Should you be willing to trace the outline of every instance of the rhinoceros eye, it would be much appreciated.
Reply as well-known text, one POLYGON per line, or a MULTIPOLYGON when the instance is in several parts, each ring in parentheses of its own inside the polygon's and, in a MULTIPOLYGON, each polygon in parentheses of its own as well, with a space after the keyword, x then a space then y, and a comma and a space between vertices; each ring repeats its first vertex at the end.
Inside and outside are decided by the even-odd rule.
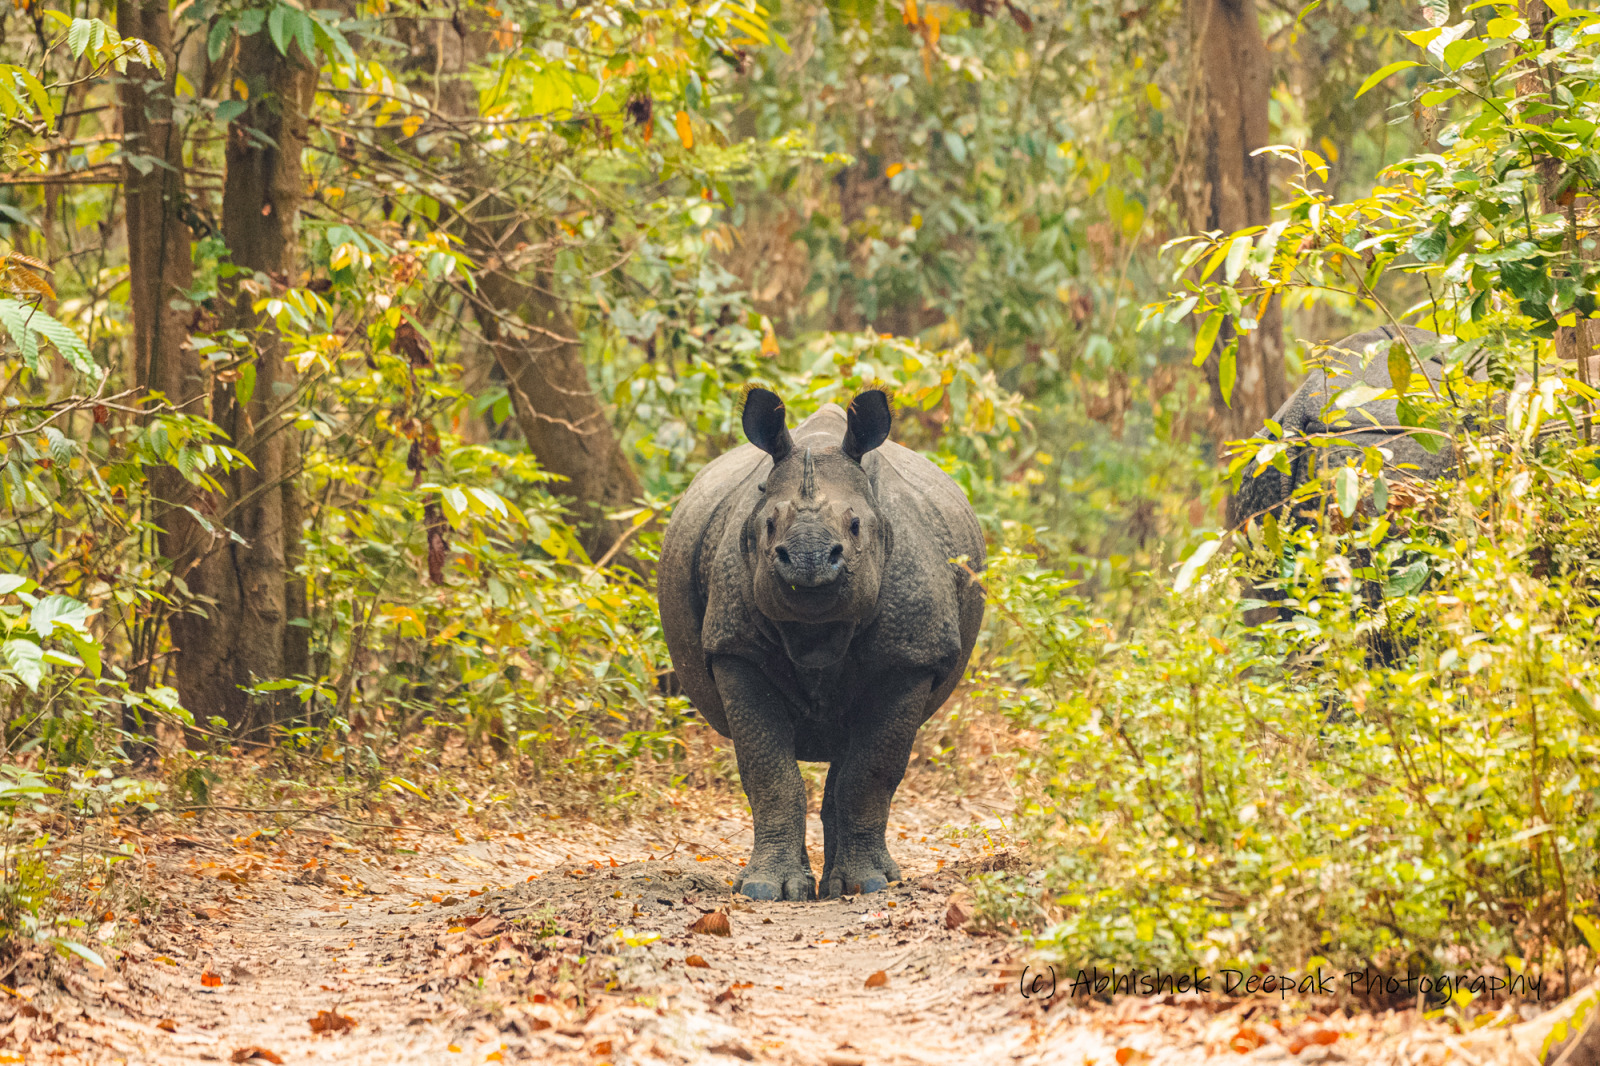
POLYGON ((860 532, 860 522, 859 518, 852 518, 850 522, 850 534, 853 536, 859 536, 860 532))

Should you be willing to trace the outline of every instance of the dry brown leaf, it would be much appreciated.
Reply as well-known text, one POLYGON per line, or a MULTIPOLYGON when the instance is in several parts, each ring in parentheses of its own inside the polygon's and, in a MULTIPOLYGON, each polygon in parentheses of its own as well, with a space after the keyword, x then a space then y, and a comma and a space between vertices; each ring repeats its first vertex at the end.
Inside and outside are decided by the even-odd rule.
POLYGON ((337 1013, 337 1011, 319 1010, 316 1016, 307 1021, 313 1033, 340 1033, 354 1029, 357 1023, 353 1017, 337 1013))
POLYGON ((1320 1029, 1309 1035, 1312 1042, 1321 1045, 1330 1045, 1334 1043, 1339 1039, 1341 1034, 1335 1030, 1325 1029, 1320 1029))
POLYGON ((710 964, 701 956, 697 954, 693 954, 685 957, 684 964, 689 967, 700 968, 709 968, 710 964))
POLYGON ((1239 1029, 1229 1041, 1230 1049, 1241 1054, 1246 1054, 1261 1046, 1265 1041, 1262 1035, 1252 1027, 1246 1026, 1239 1029))
POLYGON ((202 973, 201 980, 201 984, 205 987, 220 987, 223 983, 223 979, 221 975, 208 969, 202 973))
POLYGON ((703 915, 691 925, 689 931, 695 934, 723 936, 731 936, 731 927, 728 916, 724 911, 714 911, 703 915))
POLYGON ((469 927, 472 934, 480 938, 486 938, 494 936, 505 929, 506 925, 499 917, 490 915, 472 923, 469 927))
POLYGON ((889 981, 885 971, 880 970, 875 972, 868 976, 865 982, 865 988, 876 988, 888 986, 889 981))
POLYGON ((157 1028, 170 1033, 176 1032, 178 1027, 176 1021, 170 1018, 165 1018, 156 1023, 157 1028))
POLYGON ((284 1060, 276 1053, 268 1049, 257 1046, 251 1046, 237 1049, 231 1054, 230 1061, 236 1064, 243 1063, 258 1059, 282 1066, 284 1060))
POLYGON ((725 1055, 745 1061, 754 1061, 755 1057, 751 1051, 739 1042, 725 1042, 706 1048, 712 1053, 725 1055))
POLYGON ((593 1054, 601 1056, 609 1056, 612 1052, 612 1040, 604 1040, 595 1044, 591 1049, 593 1054))
POLYGON ((970 918, 970 913, 963 908, 959 902, 952 901, 947 908, 944 919, 945 927, 950 930, 956 930, 962 928, 970 918))

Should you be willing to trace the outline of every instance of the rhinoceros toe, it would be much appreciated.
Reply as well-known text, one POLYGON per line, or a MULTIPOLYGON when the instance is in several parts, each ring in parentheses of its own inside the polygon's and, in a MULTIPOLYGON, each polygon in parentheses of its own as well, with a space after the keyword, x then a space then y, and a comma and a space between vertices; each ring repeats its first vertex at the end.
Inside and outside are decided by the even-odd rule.
POLYGON ((744 879, 736 891, 750 899, 761 901, 776 901, 780 900, 805 901, 815 898, 815 883, 808 872, 803 874, 778 875, 762 874, 744 879))
POLYGON ((881 871, 874 870, 855 874, 841 870, 825 876, 821 892, 822 898, 835 898, 846 895, 869 894, 884 890, 890 882, 889 877, 881 871))

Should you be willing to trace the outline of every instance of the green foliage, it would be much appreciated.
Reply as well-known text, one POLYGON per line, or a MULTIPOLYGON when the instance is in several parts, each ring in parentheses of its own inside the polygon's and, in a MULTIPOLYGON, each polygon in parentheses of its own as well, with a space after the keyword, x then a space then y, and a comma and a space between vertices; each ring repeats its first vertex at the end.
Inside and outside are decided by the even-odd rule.
MULTIPOLYGON (((1193 550, 1169 593, 1124 633, 1098 628, 1091 604, 1068 605, 1084 636, 1063 642, 1050 579, 997 574, 997 646, 1012 648, 993 688, 1005 709, 1035 735, 1033 825, 1046 844, 1044 883, 989 883, 992 911, 1029 918, 1046 948, 1077 964, 1304 966, 1524 964, 1562 979, 1586 937, 1600 880, 1595 858, 1596 751, 1600 743, 1595 571, 1600 469, 1586 422, 1593 389, 1554 360, 1550 336, 1592 311, 1591 248, 1577 237, 1590 206, 1535 213, 1568 182, 1586 181, 1593 70, 1592 15, 1557 9, 1549 40, 1530 39, 1515 9, 1501 8, 1478 37, 1472 21, 1407 36, 1428 51, 1434 80, 1417 87, 1422 105, 1463 108, 1439 135, 1444 151, 1398 162, 1370 195, 1344 204, 1313 183, 1326 165, 1314 152, 1282 149, 1301 171, 1281 218, 1266 228, 1175 240, 1181 292, 1147 312, 1152 323, 1196 316, 1204 349, 1225 319, 1246 332, 1269 297, 1303 310, 1323 303, 1364 308, 1386 322, 1413 320, 1443 333, 1444 383, 1428 387, 1405 343, 1384 350, 1394 387, 1354 386, 1328 404, 1329 431, 1294 437, 1277 425, 1233 446, 1233 483, 1274 466, 1287 473, 1290 451, 1346 447, 1361 404, 1392 399, 1413 436, 1455 449, 1458 479, 1438 486, 1411 482, 1374 446, 1336 470, 1320 463, 1286 508, 1193 550), (1529 98, 1515 81, 1533 56, 1548 75, 1548 97, 1529 98)), ((1368 80, 1367 89, 1407 67, 1394 63, 1368 80)))
POLYGON ((1346 535, 1305 525, 1284 534, 1283 554, 1249 541, 1138 627, 1115 638, 1080 600, 1063 620, 1055 579, 999 568, 991 574, 1001 644, 1017 651, 999 664, 1001 705, 1039 739, 1033 758, 1033 825, 1045 845, 1047 893, 1001 898, 1001 907, 1024 905, 1045 946, 1074 963, 1177 966, 1367 964, 1457 965, 1515 955, 1561 974, 1565 950, 1584 942, 1570 922, 1589 908, 1599 885, 1594 822, 1600 724, 1593 574, 1595 452, 1587 447, 1565 455, 1519 452, 1472 470, 1429 521, 1383 531, 1387 519, 1363 519, 1346 535), (1237 583, 1258 581, 1265 563, 1273 564, 1282 620, 1247 626, 1237 583), (1375 577, 1422 567, 1426 586, 1375 591, 1375 577))

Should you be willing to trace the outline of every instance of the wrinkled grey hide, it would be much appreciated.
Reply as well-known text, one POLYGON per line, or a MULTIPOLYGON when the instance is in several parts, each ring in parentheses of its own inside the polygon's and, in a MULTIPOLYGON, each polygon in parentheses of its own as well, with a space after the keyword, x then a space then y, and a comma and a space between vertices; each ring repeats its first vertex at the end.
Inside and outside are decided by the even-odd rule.
MULTIPOLYGON (((1395 400, 1380 400, 1343 412, 1332 406, 1333 399, 1345 389, 1361 383, 1384 389, 1391 387, 1386 348, 1401 332, 1389 325, 1350 336, 1329 346, 1323 367, 1315 369, 1272 418, 1282 426, 1285 436, 1336 432, 1351 444, 1319 448, 1303 445, 1290 449, 1290 476, 1270 467, 1256 476, 1253 463, 1246 471, 1238 493, 1230 503, 1230 525, 1237 526, 1247 519, 1279 508, 1299 485, 1315 478, 1315 463, 1326 469, 1338 469, 1368 446, 1382 446, 1393 455, 1385 465, 1389 475, 1400 478, 1437 479, 1453 473, 1456 458, 1448 443, 1431 455, 1399 424, 1395 400), (1365 348, 1380 345, 1369 359, 1365 348)), ((1438 339, 1435 333, 1410 327, 1400 327, 1422 362, 1412 361, 1412 392, 1427 390, 1418 378, 1420 369, 1437 387, 1446 369, 1428 350, 1438 339)))
POLYGON ((755 823, 755 841, 739 890, 752 899, 810 899, 818 893, 805 847, 806 794, 796 760, 830 762, 820 811, 824 828, 823 897, 878 890, 901 877, 884 841, 890 801, 905 772, 916 730, 944 703, 962 675, 982 621, 984 594, 972 575, 949 560, 965 556, 974 573, 984 566, 985 546, 975 514, 958 486, 926 458, 889 441, 888 399, 878 390, 859 394, 847 413, 831 403, 789 432, 779 397, 759 388, 748 395, 742 419, 748 443, 714 460, 696 476, 668 524, 658 568, 661 617, 671 658, 684 692, 710 725, 731 739, 755 823))

